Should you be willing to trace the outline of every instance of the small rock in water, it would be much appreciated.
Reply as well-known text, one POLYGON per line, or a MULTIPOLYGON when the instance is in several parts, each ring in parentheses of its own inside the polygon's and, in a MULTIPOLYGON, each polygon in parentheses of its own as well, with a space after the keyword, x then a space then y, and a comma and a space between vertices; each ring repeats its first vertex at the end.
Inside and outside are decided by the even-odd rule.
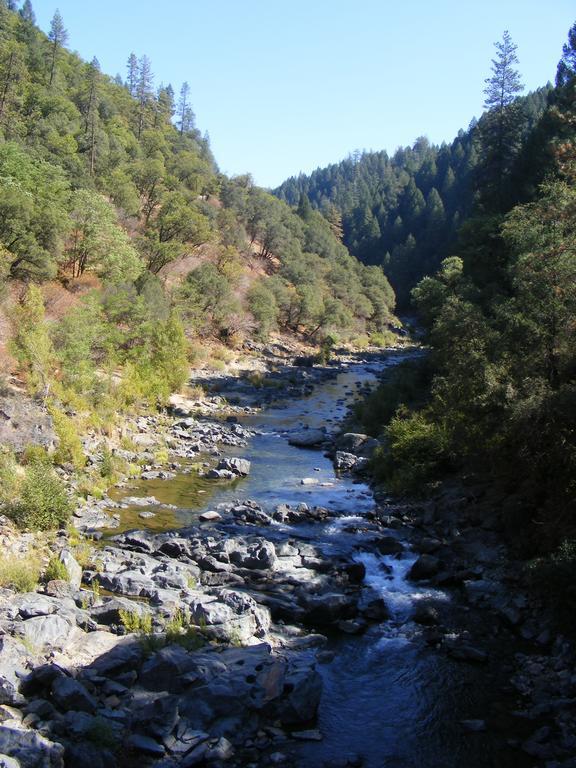
POLYGON ((309 729, 311 730, 298 731, 292 733, 292 737, 299 740, 308 741, 322 741, 323 737, 320 731, 316 729, 309 729))
POLYGON ((301 481, 301 485, 307 486, 316 485, 319 483, 318 479, 314 478, 303 478, 301 481))
POLYGON ((218 512, 213 510, 209 510, 199 515, 199 520, 203 522, 222 520, 222 516, 218 512))

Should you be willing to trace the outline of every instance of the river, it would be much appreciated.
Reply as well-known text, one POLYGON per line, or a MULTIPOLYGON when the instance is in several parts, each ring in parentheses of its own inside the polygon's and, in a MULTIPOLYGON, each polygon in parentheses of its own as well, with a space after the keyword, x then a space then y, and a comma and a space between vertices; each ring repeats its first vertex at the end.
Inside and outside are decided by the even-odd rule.
MULTIPOLYGON (((276 525, 261 534, 272 539, 309 539, 327 555, 354 551, 354 557, 366 565, 365 597, 382 596, 389 610, 389 619, 373 625, 362 635, 331 635, 327 648, 334 652, 333 659, 319 665, 324 685, 317 726, 323 737, 321 741, 308 741, 283 750, 295 757, 302 768, 317 768, 323 765, 352 765, 357 757, 366 768, 480 768, 514 766, 489 734, 466 732, 462 720, 484 718, 491 699, 491 684, 482 667, 456 661, 426 643, 424 630, 410 618, 419 599, 432 597, 448 607, 457 597, 449 592, 414 584, 405 577, 416 556, 407 547, 401 555, 382 556, 366 547, 367 515, 375 503, 369 486, 350 477, 336 477, 331 461, 320 452, 290 446, 287 439, 290 431, 304 426, 335 428, 366 383, 374 384, 385 368, 405 358, 396 354, 347 366, 336 378, 319 384, 311 395, 295 401, 281 402, 241 421, 258 432, 243 451, 228 451, 232 455, 245 456, 253 463, 250 476, 232 485, 218 482, 191 504, 185 483, 194 483, 192 476, 144 485, 162 501, 187 500, 186 522, 196 521, 198 513, 238 498, 252 498, 267 508, 280 503, 320 505, 337 511, 338 517, 328 522, 294 526, 276 525), (303 478, 313 478, 315 485, 302 485, 303 478)), ((402 530, 386 532, 403 540, 402 530)))

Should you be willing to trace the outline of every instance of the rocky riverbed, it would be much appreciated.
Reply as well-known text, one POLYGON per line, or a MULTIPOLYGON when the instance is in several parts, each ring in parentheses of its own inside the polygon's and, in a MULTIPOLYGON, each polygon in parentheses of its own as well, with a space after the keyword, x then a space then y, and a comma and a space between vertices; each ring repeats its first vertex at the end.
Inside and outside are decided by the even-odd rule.
MULTIPOLYGON (((384 495, 373 496, 363 476, 376 442, 360 434, 338 432, 347 408, 396 357, 347 361, 325 369, 290 367, 273 373, 278 384, 266 387, 217 375, 217 393, 197 403, 175 400, 171 416, 135 419, 127 460, 141 459, 139 478, 98 501, 91 499, 76 512, 76 526, 99 542, 83 568, 76 562, 64 530, 55 545, 70 579, 48 583, 42 592, 0 594, 0 754, 0 765, 13 766, 290 766, 503 766, 573 766, 575 681, 572 645, 548 630, 541 609, 523 589, 520 563, 513 562, 502 542, 496 506, 479 492, 446 487, 427 503, 403 505, 384 495), (169 450, 169 462, 157 464, 154 451, 160 444, 169 450)), ((4 541, 21 541, 5 521, 4 541)))

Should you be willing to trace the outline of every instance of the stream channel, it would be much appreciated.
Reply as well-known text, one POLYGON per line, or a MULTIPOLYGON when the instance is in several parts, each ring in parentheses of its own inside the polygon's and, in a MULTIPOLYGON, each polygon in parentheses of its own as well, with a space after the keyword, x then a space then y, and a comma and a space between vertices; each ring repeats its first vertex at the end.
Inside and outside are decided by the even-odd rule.
MULTIPOLYGON (((228 455, 242 456, 252 461, 251 475, 233 484, 213 482, 209 491, 188 488, 195 476, 179 476, 174 480, 145 482, 142 487, 161 501, 176 503, 183 526, 197 521, 198 513, 236 499, 254 499, 267 509, 281 503, 317 505, 335 510, 339 516, 327 522, 295 526, 273 525, 260 533, 270 540, 305 539, 320 549, 326 556, 351 551, 366 566, 365 591, 371 597, 382 596, 389 610, 389 620, 374 624, 363 635, 331 635, 326 648, 334 652, 333 660, 318 665, 324 684, 317 725, 324 738, 282 749, 296 758, 301 768, 353 764, 356 755, 367 768, 481 768, 510 766, 488 733, 465 733, 461 720, 483 717, 490 700, 490 690, 481 667, 456 661, 426 644, 422 628, 410 619, 417 601, 429 597, 448 603, 458 599, 454 594, 408 581, 407 574, 416 557, 407 544, 404 554, 384 556, 364 548, 366 513, 376 506, 369 486, 352 477, 337 477, 331 461, 319 451, 289 446, 287 436, 297 428, 326 426, 332 432, 366 383, 375 384, 386 368, 398 363, 410 353, 393 353, 374 360, 353 363, 341 369, 336 378, 319 383, 310 396, 287 402, 282 400, 259 413, 241 419, 243 424, 259 431, 244 449, 227 450, 228 455), (316 485, 302 485, 302 478, 314 478, 316 485)), ((403 541, 404 532, 385 530, 403 541)))

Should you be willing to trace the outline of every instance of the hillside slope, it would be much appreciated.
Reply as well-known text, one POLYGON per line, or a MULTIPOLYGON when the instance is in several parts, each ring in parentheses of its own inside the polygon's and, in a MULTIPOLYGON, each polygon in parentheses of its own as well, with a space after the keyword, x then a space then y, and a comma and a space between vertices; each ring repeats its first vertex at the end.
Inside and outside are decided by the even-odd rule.
MULTIPOLYGON (((56 12, 48 37, 36 27, 30 2, 17 13, 0 2, 0 272, 5 288, 2 332, 5 337, 10 323, 27 329, 13 338, 12 353, 32 389, 57 382, 83 396, 96 397, 80 370, 123 368, 140 382, 150 379, 150 368, 164 382, 167 367, 157 359, 167 337, 178 347, 177 359, 186 359, 189 339, 211 340, 238 345, 247 335, 265 338, 273 331, 287 332, 317 343, 328 336, 345 340, 369 333, 382 333, 393 319, 394 295, 381 269, 365 267, 352 257, 322 216, 312 211, 299 215, 245 177, 229 179, 219 172, 206 138, 195 127, 187 85, 176 100, 171 86, 154 88, 150 60, 130 55, 127 83, 103 75, 96 59, 88 64, 66 49, 67 35, 62 17, 56 12), (43 315, 42 303, 61 291, 69 291, 69 312, 43 315), (28 341, 39 325, 45 338, 37 361, 28 341), (87 333, 92 323, 100 332, 87 333)), ((0 342, 6 361, 7 338, 0 342)))

